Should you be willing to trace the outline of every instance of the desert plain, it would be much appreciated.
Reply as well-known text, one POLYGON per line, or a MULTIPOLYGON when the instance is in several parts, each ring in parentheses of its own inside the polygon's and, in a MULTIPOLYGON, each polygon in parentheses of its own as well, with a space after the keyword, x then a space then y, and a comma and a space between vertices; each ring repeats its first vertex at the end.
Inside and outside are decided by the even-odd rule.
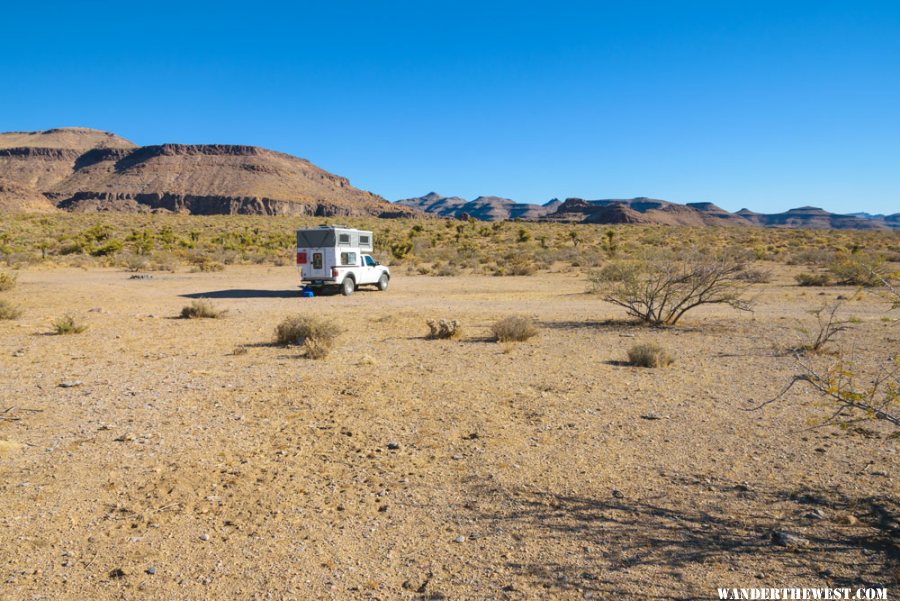
MULTIPOLYGON (((798 385, 777 402, 751 410, 780 393, 798 369, 795 359, 779 350, 796 341, 812 307, 843 295, 854 326, 839 339, 862 365, 879 366, 899 347, 896 317, 879 294, 847 287, 801 288, 792 280, 796 267, 778 266, 770 283, 753 285, 754 312, 702 306, 674 327, 652 328, 628 322, 622 310, 589 293, 580 273, 559 272, 520 277, 395 275, 388 292, 361 289, 353 295, 300 298, 294 266, 236 265, 219 272, 155 272, 139 280, 121 269, 21 268, 16 288, 4 295, 24 308, 21 318, 0 323, 0 599, 715 599, 716 587, 881 586, 897 591, 897 443, 886 427, 873 423, 848 431, 820 424, 827 411, 816 392, 798 385), (344 331, 326 360, 307 360, 297 348, 273 345, 273 330, 285 316, 315 315, 338 322, 344 331), (527 342, 503 344, 491 340, 490 325, 509 314, 532 317, 540 332, 527 342), (626 350, 637 342, 658 342, 676 357, 668 369, 625 366, 626 350), (426 319, 457 318, 465 328, 459 340, 427 340, 426 319), (177 319, 182 307, 201 297, 227 312, 219 319, 177 319), (78 335, 50 335, 50 323, 68 312, 88 327, 78 335), (773 542, 775 531, 796 535, 807 543, 794 549, 773 542)), ((824 354, 810 360, 824 366, 834 358, 824 354)))

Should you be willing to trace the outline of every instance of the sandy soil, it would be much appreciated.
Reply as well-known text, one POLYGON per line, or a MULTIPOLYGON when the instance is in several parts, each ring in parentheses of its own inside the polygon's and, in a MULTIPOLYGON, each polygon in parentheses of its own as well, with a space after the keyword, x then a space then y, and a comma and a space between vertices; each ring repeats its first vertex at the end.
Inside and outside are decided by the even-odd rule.
MULTIPOLYGON (((810 309, 848 289, 807 290, 792 285, 788 272, 759 289, 755 314, 740 314, 724 308, 697 310, 678 328, 655 330, 609 321, 624 314, 585 291, 585 280, 568 273, 518 278, 397 276, 388 293, 361 291, 351 297, 298 298, 294 268, 234 267, 217 274, 156 274, 144 281, 116 271, 24 271, 8 297, 26 310, 21 319, 0 326, 0 471, 0 599, 509 599, 715 598, 715 587, 885 585, 897 593, 896 523, 884 513, 897 510, 897 445, 876 425, 857 435, 806 427, 823 413, 810 390, 795 389, 782 401, 755 412, 745 410, 778 394, 798 368, 772 346, 793 342, 810 309), (334 353, 322 362, 302 358, 297 350, 270 345, 279 320, 297 312, 333 317, 346 328, 334 353), (542 333, 533 341, 504 347, 487 339, 492 321, 513 313, 538 319, 542 333), (668 369, 640 369, 619 364, 636 341, 657 341, 675 352, 678 361, 668 369), (219 320, 174 320, 193 295, 208 297, 229 313, 219 320), (426 318, 459 318, 467 329, 461 341, 426 340, 426 318), (48 336, 50 321, 70 310, 90 326, 82 335, 48 336), (804 536, 810 545, 794 551, 771 543, 773 529, 804 536)), ((867 293, 846 310, 860 321, 842 342, 871 367, 898 348, 898 322, 884 320, 886 304, 867 293)))

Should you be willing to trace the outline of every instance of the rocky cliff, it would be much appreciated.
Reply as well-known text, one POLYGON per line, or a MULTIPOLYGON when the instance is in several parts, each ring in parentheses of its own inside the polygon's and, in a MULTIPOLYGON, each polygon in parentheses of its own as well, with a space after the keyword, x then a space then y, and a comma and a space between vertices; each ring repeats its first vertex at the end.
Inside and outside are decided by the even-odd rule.
POLYGON ((125 140, 104 132, 78 129, 28 133, 0 134, 0 176, 45 196, 61 208, 73 211, 119 211, 130 212, 162 210, 195 214, 244 214, 341 216, 364 215, 387 217, 418 215, 413 209, 389 203, 381 197, 353 187, 347 179, 328 172, 301 158, 257 147, 236 145, 193 145, 171 144, 137 147, 125 140), (57 143, 58 147, 36 146, 57 143))

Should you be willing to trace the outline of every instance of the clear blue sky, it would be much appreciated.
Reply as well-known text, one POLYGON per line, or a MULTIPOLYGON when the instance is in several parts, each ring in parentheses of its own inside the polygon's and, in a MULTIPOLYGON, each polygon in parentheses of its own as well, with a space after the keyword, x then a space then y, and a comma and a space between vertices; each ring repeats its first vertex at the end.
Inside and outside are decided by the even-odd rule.
POLYGON ((744 206, 770 213, 809 203, 835 211, 900 212, 900 1, 753 1, 437 2, 182 2, 4 2, 0 14, 0 130, 32 130, 75 125, 110 130, 143 145, 168 142, 254 144, 299 155, 391 200, 433 191, 458 196, 501 195, 529 203, 570 196, 593 198, 652 196, 680 202, 711 201, 733 211, 744 206))

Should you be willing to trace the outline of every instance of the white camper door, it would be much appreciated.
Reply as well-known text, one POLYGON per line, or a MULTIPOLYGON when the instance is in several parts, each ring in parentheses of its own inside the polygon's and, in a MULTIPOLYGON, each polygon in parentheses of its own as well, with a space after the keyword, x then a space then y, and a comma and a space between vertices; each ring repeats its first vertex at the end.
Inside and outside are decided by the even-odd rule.
POLYGON ((309 265, 310 279, 320 279, 326 277, 327 271, 325 253, 324 249, 309 249, 309 265))

